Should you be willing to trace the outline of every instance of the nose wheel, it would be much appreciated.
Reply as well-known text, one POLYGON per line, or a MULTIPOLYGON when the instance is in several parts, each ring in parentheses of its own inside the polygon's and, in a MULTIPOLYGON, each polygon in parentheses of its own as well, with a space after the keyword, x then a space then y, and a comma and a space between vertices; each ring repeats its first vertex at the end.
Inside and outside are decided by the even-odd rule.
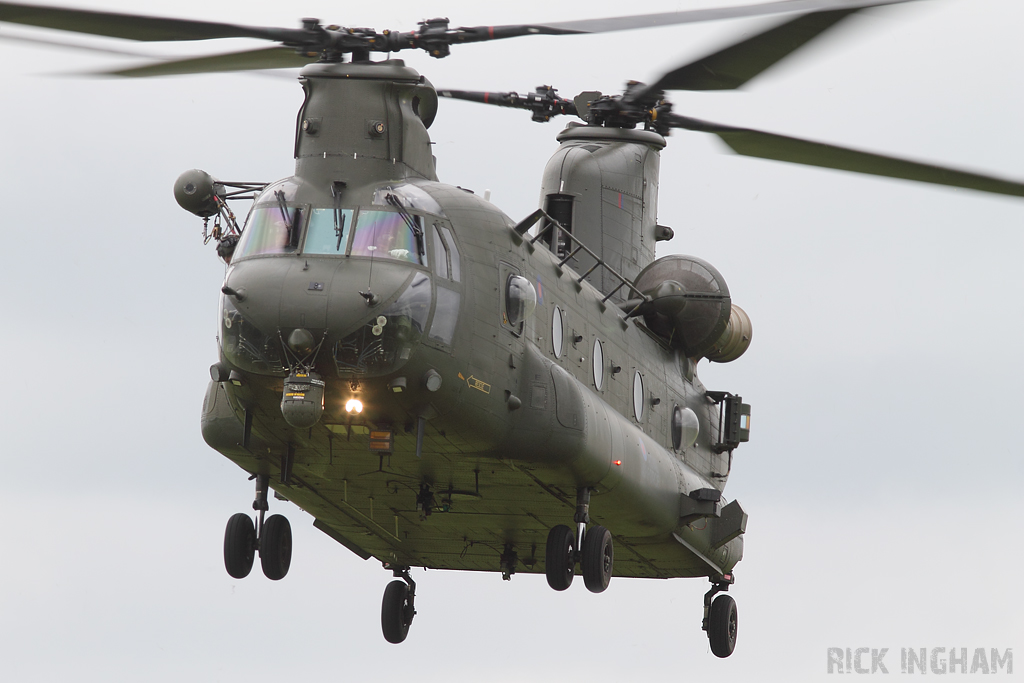
POLYGON ((225 531, 224 546, 225 567, 229 575, 237 579, 245 578, 251 571, 257 552, 260 557, 262 570, 268 579, 280 581, 289 571, 292 548, 292 536, 289 521, 283 515, 273 515, 265 519, 265 514, 269 507, 267 499, 270 479, 265 475, 256 475, 256 494, 252 509, 257 511, 256 523, 247 513, 237 513, 230 518, 225 531))
POLYGON ((601 526, 592 526, 586 531, 583 542, 580 561, 585 585, 592 593, 600 593, 608 588, 612 575, 614 556, 613 540, 610 531, 601 526))
POLYGON ((548 583, 551 588, 557 591, 565 591, 571 584, 575 575, 576 552, 575 532, 566 525, 557 525, 550 530, 547 541, 545 559, 545 570, 548 583))
POLYGON ((284 578, 290 566, 292 546, 292 536, 289 522, 283 515, 273 515, 267 519, 263 526, 258 543, 262 569, 267 578, 275 581, 284 578))
POLYGON ((239 579, 245 578, 250 572, 253 566, 256 548, 256 534, 252 519, 245 513, 238 513, 229 518, 225 532, 224 543, 224 559, 227 573, 234 578, 239 579))

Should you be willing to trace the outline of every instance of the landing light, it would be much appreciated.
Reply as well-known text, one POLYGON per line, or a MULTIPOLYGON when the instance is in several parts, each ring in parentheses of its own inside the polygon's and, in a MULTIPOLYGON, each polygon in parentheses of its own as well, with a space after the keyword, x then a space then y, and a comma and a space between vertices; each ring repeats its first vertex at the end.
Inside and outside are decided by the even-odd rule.
POLYGON ((361 413, 363 409, 363 403, 357 399, 351 399, 346 403, 345 408, 348 413, 361 413))

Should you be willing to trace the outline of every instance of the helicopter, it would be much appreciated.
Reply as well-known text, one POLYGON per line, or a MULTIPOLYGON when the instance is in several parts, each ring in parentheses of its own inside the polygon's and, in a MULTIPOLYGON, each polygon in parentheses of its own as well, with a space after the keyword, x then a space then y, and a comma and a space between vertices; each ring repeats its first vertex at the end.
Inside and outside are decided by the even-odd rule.
MULTIPOLYGON (((222 350, 206 402, 204 428, 208 441, 256 476, 258 519, 252 530, 234 517, 224 543, 229 573, 248 573, 256 549, 270 579, 288 573, 288 528, 280 518, 263 519, 270 489, 314 513, 320 529, 357 553, 378 557, 398 577, 386 594, 382 622, 388 640, 403 640, 414 612, 410 566, 475 568, 506 573, 543 570, 556 590, 570 581, 578 560, 590 590, 603 591, 612 575, 658 575, 659 551, 680 553, 724 591, 740 553, 745 514, 715 494, 727 476, 733 450, 745 439, 747 408, 738 397, 705 391, 693 371, 694 358, 727 359, 721 348, 750 342, 749 321, 730 303, 720 274, 697 260, 671 259, 673 279, 656 272, 652 245, 670 233, 642 211, 635 258, 586 246, 607 235, 580 218, 594 203, 569 201, 560 176, 545 176, 542 211, 521 222, 511 221, 470 193, 425 182, 397 183, 394 170, 400 161, 421 176, 430 176, 431 163, 422 135, 436 106, 430 85, 400 63, 317 61, 305 74, 308 90, 297 133, 297 154, 311 170, 274 184, 223 183, 204 173, 187 172, 175 187, 182 205, 216 222, 211 235, 231 266, 223 291, 222 350), (691 460, 710 462, 682 491, 668 491, 674 535, 643 562, 644 553, 615 499, 643 479, 647 460, 669 463, 681 483, 691 460), (359 131, 328 139, 331 107, 316 99, 337 83, 401 89, 397 110, 363 116, 359 131), (538 457, 557 452, 558 431, 603 422, 626 436, 593 439, 625 445, 596 464, 581 461, 567 483, 538 457), (550 528, 546 545, 533 522, 507 531, 502 542, 445 536, 445 527, 497 504, 505 512, 536 493, 530 512, 550 528), (459 329, 469 301, 492 289, 491 338, 459 329), (693 342, 681 314, 700 306, 717 308, 710 333, 693 342), (277 295, 270 288, 290 279, 302 292, 263 321, 259 304, 277 295), (379 142, 404 148, 389 160, 359 149, 342 160, 336 150, 357 136, 369 151, 379 142), (331 258, 366 266, 357 286, 331 281, 331 258), (224 200, 259 192, 244 229, 234 224, 224 200), (344 300, 342 318, 359 322, 348 335, 311 319, 332 319, 335 297, 344 300), (702 519, 707 538, 730 559, 719 562, 689 536, 702 519), (443 551, 400 552, 401 539, 415 539, 420 530, 443 551), (459 349, 490 344, 490 358, 461 365, 459 349), (410 339, 446 358, 425 368, 410 339), (283 235, 286 241, 260 253, 255 240, 261 233, 283 235), (499 417, 510 425, 483 438, 474 430, 499 417), (504 240, 476 243, 467 222, 504 240), (288 261, 290 271, 282 278, 258 271, 288 261), (680 273, 704 270, 706 292, 680 273), (450 462, 452 453, 475 453, 467 468, 450 462), (506 260, 491 264, 498 277, 477 275, 496 253, 506 260), (317 169, 319 155, 339 157, 326 174, 317 169), (361 228, 396 241, 360 240, 361 228), (298 182, 308 176, 331 176, 325 183, 298 182), (568 515, 576 529, 548 521, 568 515), (527 416, 548 421, 542 429, 532 426, 527 416), (523 490, 502 499, 502 488, 523 490)), ((588 112, 585 125, 565 130, 559 159, 639 148, 640 179, 655 193, 659 124, 740 136, 753 132, 717 128, 673 114, 661 98, 649 101, 633 86, 621 96, 565 102, 545 88, 523 108, 559 107, 561 114, 588 112)), ((714 654, 731 653, 735 635, 735 606, 726 607, 725 627, 708 598, 706 609, 714 654)), ((615 210, 632 199, 649 208, 657 197, 617 191, 615 210)), ((975 176, 961 181, 1013 190, 1013 185, 975 176)), ((953 172, 916 165, 914 173, 950 176, 953 172)), ((650 510, 640 510, 636 526, 651 524, 650 510)))

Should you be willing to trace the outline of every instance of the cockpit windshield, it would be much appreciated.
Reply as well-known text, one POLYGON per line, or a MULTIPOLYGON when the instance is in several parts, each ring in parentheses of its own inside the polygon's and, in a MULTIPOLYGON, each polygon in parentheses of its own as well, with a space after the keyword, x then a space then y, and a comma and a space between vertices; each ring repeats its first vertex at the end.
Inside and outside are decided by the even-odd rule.
POLYGON ((250 212, 233 256, 233 261, 256 256, 297 253, 301 243, 301 253, 311 255, 356 256, 398 260, 424 266, 428 266, 425 216, 412 213, 393 196, 392 210, 290 206, 282 193, 277 194, 277 203, 265 201, 256 205, 250 212))
POLYGON ((404 211, 371 211, 363 210, 358 214, 351 252, 351 256, 371 256, 381 258, 402 260, 426 266, 425 241, 421 217, 404 211))
POLYGON ((300 208, 287 206, 282 203, 275 205, 258 205, 251 211, 232 258, 233 262, 246 257, 267 254, 278 254, 294 252, 297 246, 298 231, 301 226, 302 212, 300 208))
POLYGON ((379 206, 394 206, 396 199, 406 208, 422 211, 440 216, 445 216, 444 211, 435 199, 423 189, 411 183, 400 183, 400 184, 382 186, 374 192, 372 203, 379 206))
POLYGON ((353 213, 352 209, 315 208, 311 210, 303 251, 306 254, 345 255, 349 236, 352 229, 353 213))

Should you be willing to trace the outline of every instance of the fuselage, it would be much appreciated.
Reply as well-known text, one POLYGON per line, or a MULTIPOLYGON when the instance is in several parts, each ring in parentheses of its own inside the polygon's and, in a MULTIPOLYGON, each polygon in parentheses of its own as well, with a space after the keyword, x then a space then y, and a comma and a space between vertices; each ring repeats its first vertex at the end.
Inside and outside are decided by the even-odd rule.
MULTIPOLYGON (((226 274, 219 334, 220 362, 232 379, 212 382, 204 405, 203 432, 209 444, 251 473, 271 475, 273 488, 314 516, 318 527, 362 556, 405 566, 498 570, 501 551, 513 548, 522 570, 540 571, 547 529, 572 519, 578 489, 591 489, 590 516, 611 531, 623 550, 616 557, 617 576, 709 576, 727 573, 742 555, 742 521, 721 522, 724 500, 717 499, 729 473, 730 452, 720 449, 720 412, 694 374, 694 362, 624 311, 578 272, 579 262, 564 259, 552 241, 534 241, 500 210, 470 192, 438 182, 418 146, 430 145, 422 122, 423 82, 394 67, 379 81, 371 70, 356 85, 335 75, 307 81, 307 95, 326 85, 358 87, 364 100, 378 90, 406 90, 376 112, 317 112, 317 98, 308 96, 299 120, 296 176, 267 186, 253 206, 226 274), (289 376, 300 361, 324 381, 323 414, 312 426, 295 427, 281 412, 289 376), (371 131, 353 142, 339 135, 328 155, 303 136, 315 118, 315 144, 330 136, 330 115, 371 131), (397 139, 404 150, 389 161, 371 148, 377 141, 394 148, 397 139), (289 341, 297 330, 312 343, 296 346, 289 341)), ((643 142, 610 140, 604 147, 635 147, 643 142)))

